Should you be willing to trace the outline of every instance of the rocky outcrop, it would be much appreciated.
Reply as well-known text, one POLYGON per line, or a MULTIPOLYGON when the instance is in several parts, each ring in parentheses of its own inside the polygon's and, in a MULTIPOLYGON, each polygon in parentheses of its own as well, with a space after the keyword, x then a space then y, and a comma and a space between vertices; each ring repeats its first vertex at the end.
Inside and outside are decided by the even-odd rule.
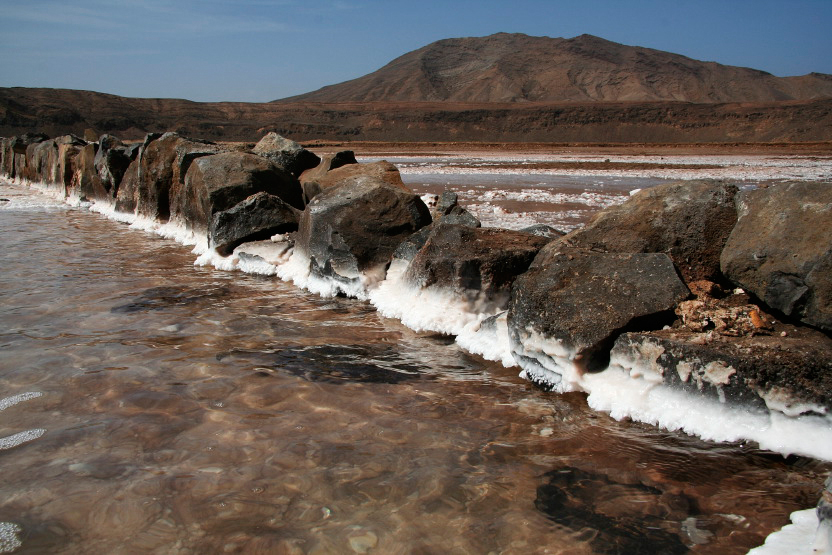
POLYGON ((740 216, 721 255, 721 266, 726 278, 750 292, 771 308, 787 316, 832 332, 832 187, 824 183, 793 183, 784 185, 777 185, 744 193, 739 200, 740 216))
POLYGON ((208 231, 209 247, 214 248, 220 255, 227 256, 241 243, 266 239, 276 234, 297 231, 300 212, 279 197, 265 192, 258 192, 235 205, 230 209, 214 213, 208 231))
POLYGON ((600 253, 566 246, 556 240, 542 249, 529 270, 515 281, 508 309, 508 332, 512 351, 530 379, 548 386, 569 390, 569 383, 584 372, 602 370, 609 363, 609 351, 618 335, 628 330, 655 329, 672 320, 674 307, 689 295, 689 291, 679 278, 669 257, 661 253, 600 253))
POLYGON ((316 167, 321 161, 317 155, 305 149, 296 142, 285 138, 271 131, 259 141, 252 150, 253 153, 268 159, 280 168, 297 178, 305 171, 316 167))
MULTIPOLYGON (((303 208, 300 186, 297 181, 266 158, 242 152, 227 152, 198 158, 190 166, 181 186, 174 189, 174 196, 171 202, 171 215, 173 219, 191 229, 206 232, 216 214, 227 211, 253 195, 262 192, 275 196, 288 206, 298 209, 303 208)), ((250 216, 264 206, 261 202, 255 202, 253 206, 246 208, 241 207, 239 213, 250 216)))
POLYGON ((592 219, 587 226, 574 232, 566 238, 570 245, 605 252, 630 253, 662 252, 670 256, 685 281, 718 280, 720 273, 720 253, 737 220, 737 214, 734 199, 738 191, 736 186, 716 181, 696 181, 665 184, 638 192, 629 201, 601 212, 592 219))
POLYGON ((421 199, 403 186, 392 185, 383 178, 375 175, 356 175, 353 170, 348 178, 318 194, 306 207, 300 219, 296 249, 309 258, 310 272, 316 276, 332 279, 349 287, 363 288, 366 280, 377 280, 382 278, 396 248, 405 238, 431 222, 429 211, 421 199))

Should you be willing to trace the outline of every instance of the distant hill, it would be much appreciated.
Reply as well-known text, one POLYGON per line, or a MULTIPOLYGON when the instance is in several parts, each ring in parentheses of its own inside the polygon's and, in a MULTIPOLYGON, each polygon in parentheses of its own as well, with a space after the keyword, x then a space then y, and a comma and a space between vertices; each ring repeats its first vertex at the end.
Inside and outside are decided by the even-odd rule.
POLYGON ((176 131, 188 136, 221 141, 257 141, 270 130, 299 141, 321 140, 356 141, 603 142, 627 143, 644 142, 690 143, 699 142, 793 142, 832 141, 832 99, 754 103, 697 104, 681 102, 479 103, 434 102, 276 103, 198 103, 185 100, 128 98, 94 92, 62 89, 0 88, 0 136, 10 136, 42 131, 53 137, 68 133, 83 135, 87 128, 98 134, 110 133, 124 139, 140 139, 148 132, 176 131))
POLYGON ((570 39, 528 36, 524 34, 499 33, 486 37, 445 39, 435 42, 399 57, 377 71, 356 79, 274 102, 467 102, 486 103, 607 101, 613 102, 679 101, 696 103, 763 102, 818 99, 832 97, 832 75, 815 73, 794 77, 778 77, 759 70, 696 60, 680 55, 653 49, 624 45, 586 34, 570 39))

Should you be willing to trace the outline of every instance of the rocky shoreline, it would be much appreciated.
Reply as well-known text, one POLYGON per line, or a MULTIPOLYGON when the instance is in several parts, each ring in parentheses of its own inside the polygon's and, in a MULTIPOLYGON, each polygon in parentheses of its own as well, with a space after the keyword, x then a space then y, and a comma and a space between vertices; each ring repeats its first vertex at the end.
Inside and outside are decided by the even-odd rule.
MULTIPOLYGON (((94 209, 184 230, 208 260, 226 267, 258 266, 317 293, 369 299, 384 315, 398 318, 411 327, 454 335, 471 351, 521 368, 524 377, 549 389, 595 394, 618 383, 636 383, 646 392, 660 385, 676 394, 767 416, 780 423, 809 419, 829 436, 832 399, 832 187, 829 183, 796 182, 743 190, 719 181, 673 182, 636 193, 627 202, 599 213, 587 226, 567 234, 545 227, 520 231, 485 228, 449 193, 423 200, 404 185, 396 167, 386 162, 358 164, 349 150, 319 156, 272 132, 254 146, 218 144, 167 133, 147 135, 142 143, 126 144, 107 134, 91 142, 70 135, 52 139, 38 133, 3 139, 0 170, 5 178, 39 185, 63 198, 91 203, 94 209)), ((651 414, 647 394, 644 415, 619 411, 614 393, 593 405, 618 417, 627 416, 662 425, 651 414)), ((809 453, 786 443, 778 449, 832 460, 831 446, 809 453)))

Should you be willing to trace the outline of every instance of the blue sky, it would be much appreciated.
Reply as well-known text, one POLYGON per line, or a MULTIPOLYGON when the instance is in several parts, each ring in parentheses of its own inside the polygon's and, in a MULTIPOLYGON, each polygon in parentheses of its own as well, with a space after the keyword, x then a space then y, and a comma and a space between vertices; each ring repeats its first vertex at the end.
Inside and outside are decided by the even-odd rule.
POLYGON ((521 32, 531 35, 570 38, 587 32, 620 43, 664 50, 703 60, 762 69, 780 76, 804 74, 813 71, 832 74, 832 0, 563 0, 443 1, 349 0, 38 0, 0 0, 0 86, 50 87, 92 90, 133 97, 184 98, 199 101, 267 101, 305 92, 370 73, 406 52, 443 38, 488 35, 497 32, 521 32))

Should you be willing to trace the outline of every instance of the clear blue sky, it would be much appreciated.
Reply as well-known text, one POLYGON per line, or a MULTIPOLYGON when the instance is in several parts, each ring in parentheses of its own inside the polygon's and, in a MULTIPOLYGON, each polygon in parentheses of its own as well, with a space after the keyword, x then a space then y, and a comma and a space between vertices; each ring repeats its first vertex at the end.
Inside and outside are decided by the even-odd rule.
POLYGON ((674 52, 702 60, 756 68, 781 76, 804 74, 813 71, 832 74, 832 0, 557 0, 445 1, 423 0, 49 0, 0 0, 0 86, 50 87, 93 90, 126 96, 183 98, 199 101, 268 101, 305 92, 364 75, 407 52, 443 38, 488 35, 497 32, 521 32, 531 35, 570 38, 587 32, 616 42, 674 52))

